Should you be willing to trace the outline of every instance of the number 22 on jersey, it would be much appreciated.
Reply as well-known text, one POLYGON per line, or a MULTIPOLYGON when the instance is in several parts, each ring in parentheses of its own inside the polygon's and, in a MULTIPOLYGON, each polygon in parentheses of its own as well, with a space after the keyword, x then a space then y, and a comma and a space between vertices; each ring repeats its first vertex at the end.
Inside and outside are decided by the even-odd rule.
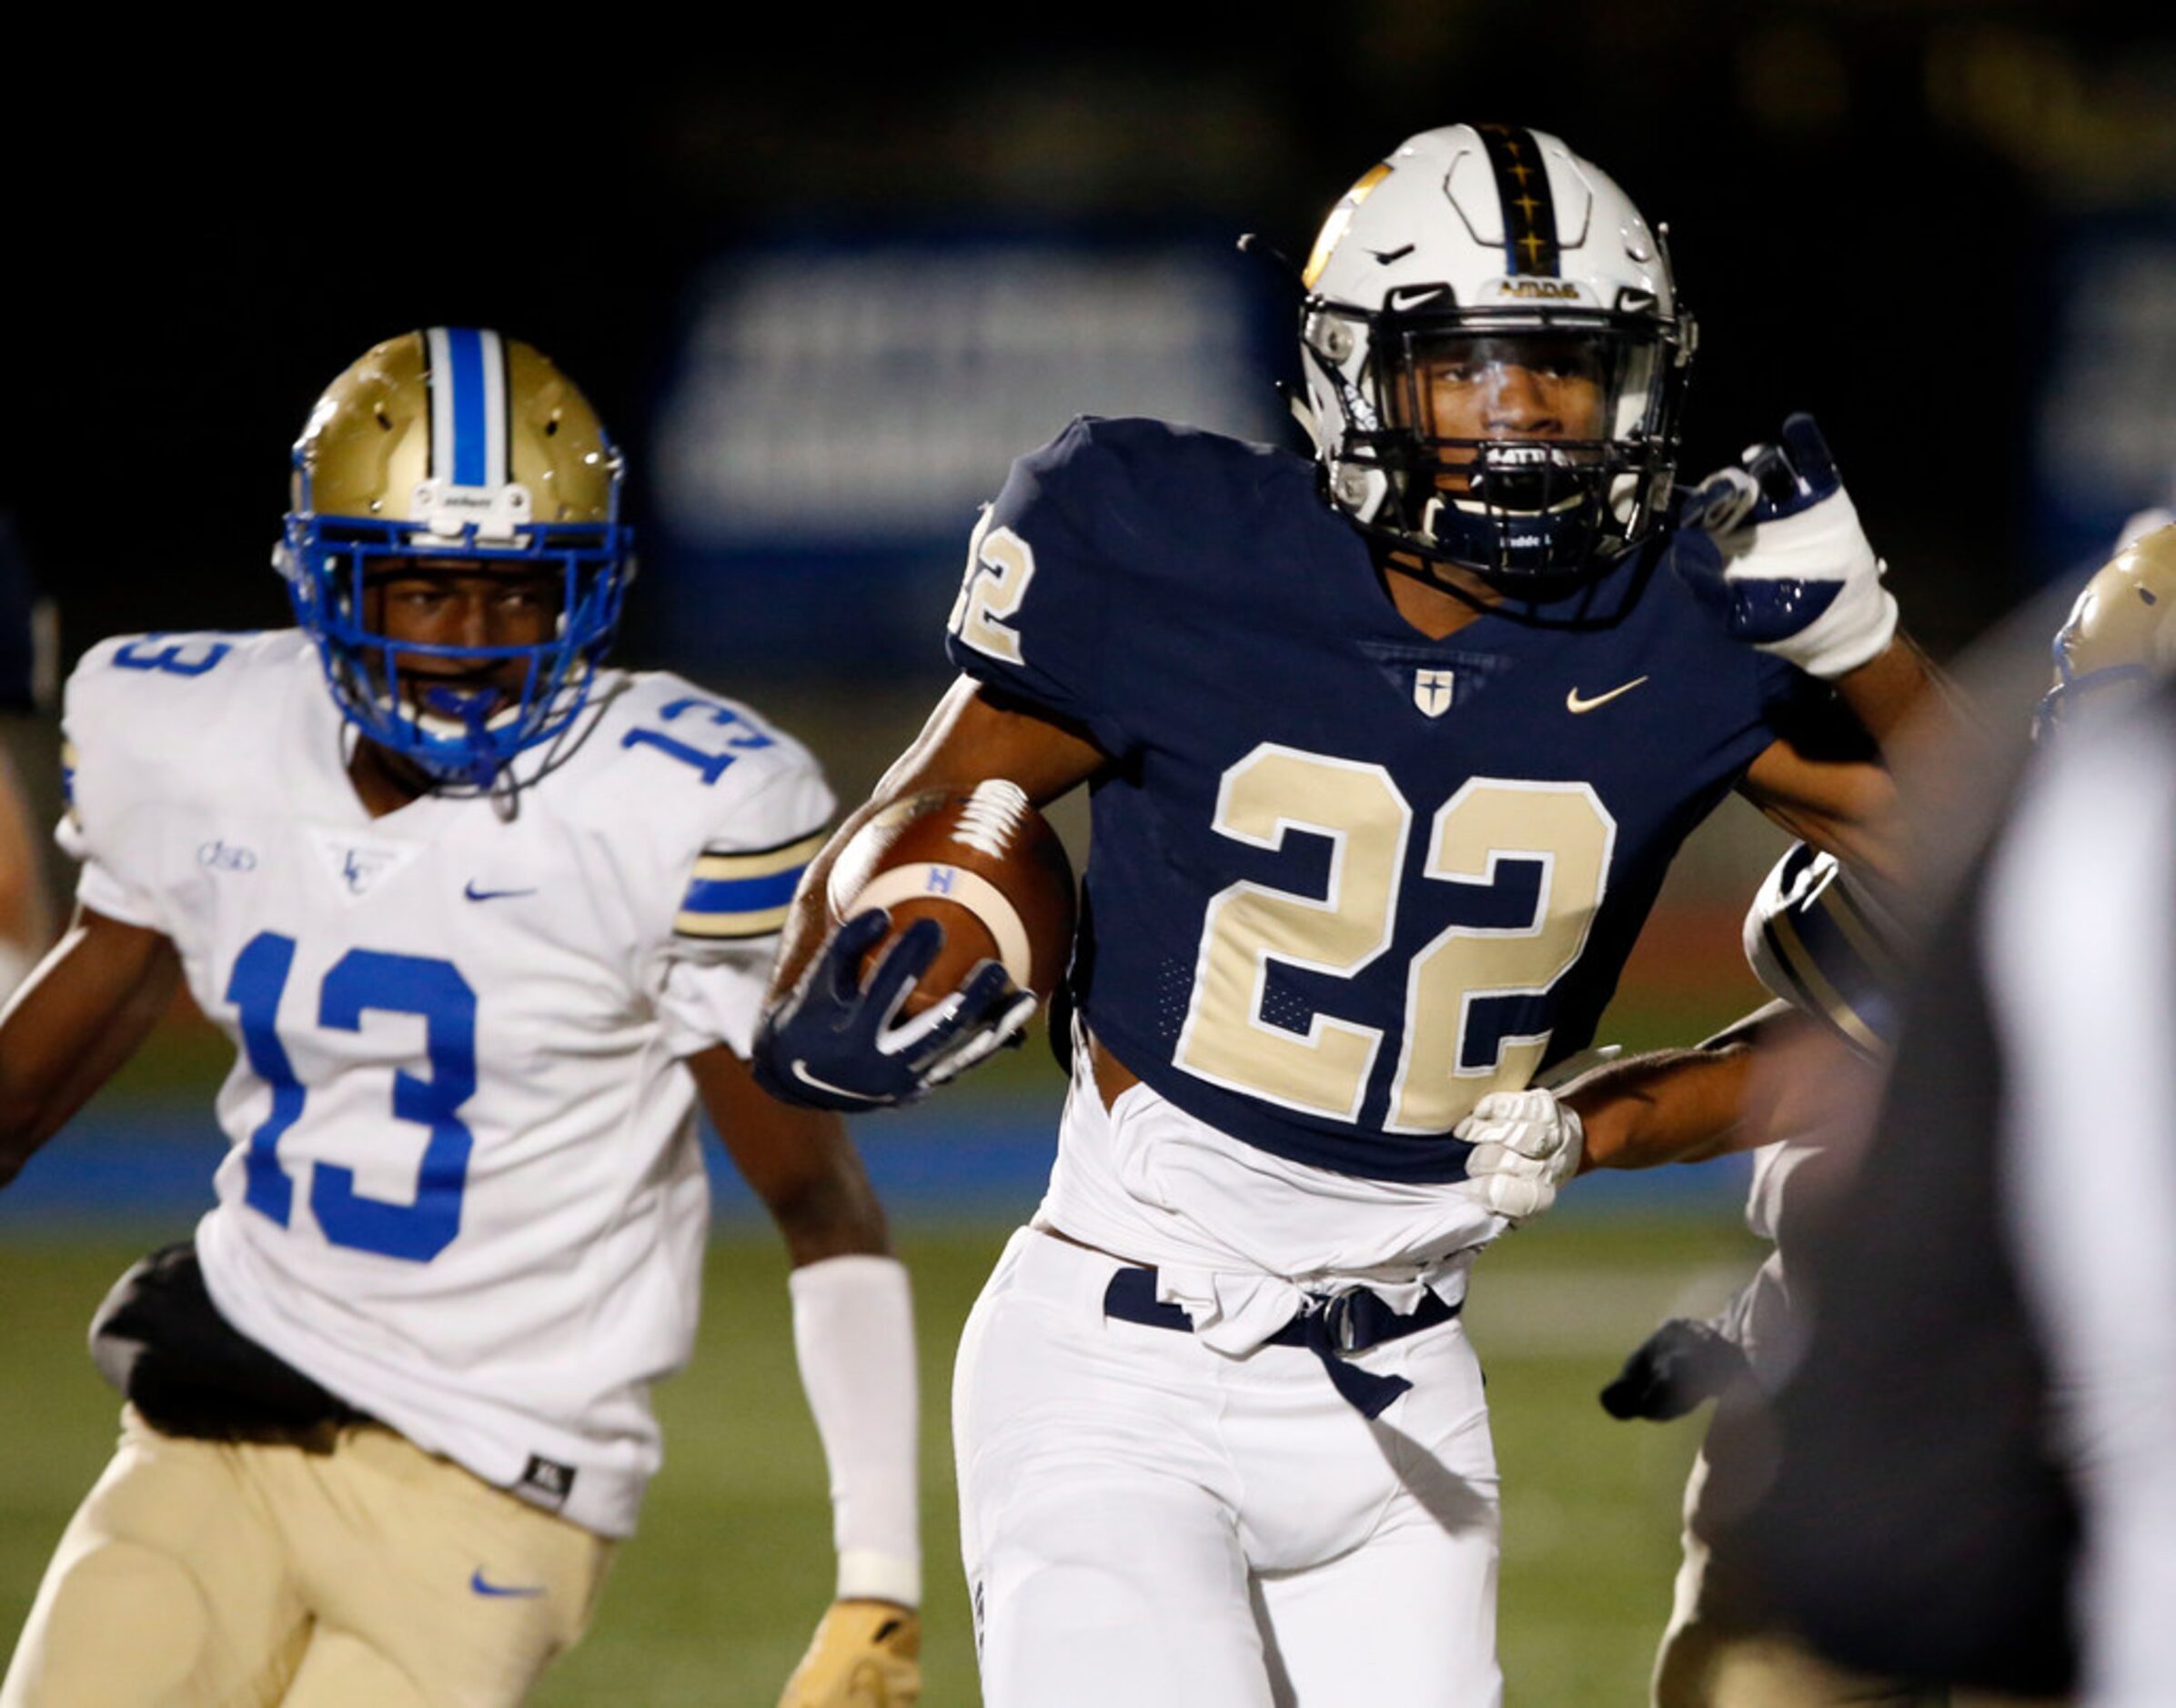
MULTIPOLYGON (((318 1160, 312 1171, 308 1207, 329 1243, 421 1263, 438 1256, 458 1234, 472 1134, 457 1112, 476 1090, 476 998, 470 986, 450 961, 352 948, 327 971, 320 988, 317 1023, 325 1028, 358 1032, 368 1010, 423 1017, 428 1079, 398 1070, 392 1081, 391 1117, 428 1130, 412 1202, 401 1205, 357 1192, 353 1169, 318 1160)), ((304 1113, 307 1093, 296 1074, 277 1029, 277 1010, 293 968, 297 942, 281 933, 261 931, 237 958, 226 996, 236 1006, 249 1067, 272 1090, 272 1110, 252 1133, 246 1162, 246 1203, 285 1228, 292 1221, 293 1182, 277 1156, 280 1140, 304 1113)))
MULTIPOLYGON (((1284 1107, 1349 1121, 1358 1120, 1385 1033, 1317 1011, 1305 1034, 1264 1021, 1261 1011, 1272 961, 1351 979, 1391 946, 1414 812, 1385 768, 1264 743, 1224 774, 1214 826, 1219 834, 1264 849, 1279 849, 1292 829, 1325 835, 1333 844, 1326 893, 1318 899, 1242 880, 1216 894, 1206 911, 1188 1011, 1174 1063, 1203 1079, 1284 1107)), ((1524 1086, 1542 1060, 1549 1035, 1500 1038, 1491 1064, 1468 1069, 1461 1057, 1476 1004, 1485 999, 1542 995, 1577 961, 1606 886, 1617 826, 1589 784, 1472 778, 1436 812, 1423 878, 1458 885, 1493 886, 1503 861, 1539 864, 1539 895, 1531 920, 1510 928, 1449 925, 1419 951, 1407 967, 1403 1036, 1385 1131, 1433 1134, 1449 1130, 1492 1088, 1524 1086)))

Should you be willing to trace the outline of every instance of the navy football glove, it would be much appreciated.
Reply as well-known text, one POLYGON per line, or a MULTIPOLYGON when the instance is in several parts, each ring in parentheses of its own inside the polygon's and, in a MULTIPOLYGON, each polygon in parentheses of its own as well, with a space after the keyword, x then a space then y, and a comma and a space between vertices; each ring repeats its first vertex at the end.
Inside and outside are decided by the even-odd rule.
POLYGON ((1778 656, 1816 677, 1832 679, 1869 660, 1888 645, 1897 623, 1897 602, 1879 582, 1885 568, 1871 549, 1819 430, 1809 414, 1797 413, 1786 419, 1778 444, 1750 447, 1738 467, 1718 471, 1685 497, 1669 552, 1672 567, 1734 638, 1778 656))
POLYGON ((874 909, 841 925, 788 999, 764 1018, 757 1036, 752 1064, 757 1080, 776 1098, 801 1105, 854 1111, 910 1102, 1006 1045, 1018 1042, 1036 1003, 993 961, 980 961, 961 988, 912 1019, 901 1020, 900 1010, 942 946, 942 928, 932 919, 912 923, 873 969, 864 990, 858 977, 861 959, 890 929, 889 915, 874 909))
POLYGON ((1613 1418, 1669 1421, 1684 1416, 1709 1399, 1718 1397, 1751 1372, 1739 1344, 1714 1322, 1673 1318, 1664 1323, 1627 1358, 1619 1374, 1600 1392, 1600 1403, 1613 1418))

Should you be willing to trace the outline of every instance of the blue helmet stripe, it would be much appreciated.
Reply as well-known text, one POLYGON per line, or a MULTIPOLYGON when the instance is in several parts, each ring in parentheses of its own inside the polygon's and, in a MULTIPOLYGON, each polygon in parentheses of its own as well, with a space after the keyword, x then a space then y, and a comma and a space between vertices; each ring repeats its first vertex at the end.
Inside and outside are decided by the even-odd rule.
POLYGON ((448 380, 451 386, 453 441, 451 481, 458 487, 481 487, 489 482, 488 443, 489 428, 482 334, 475 328, 448 327, 448 380))

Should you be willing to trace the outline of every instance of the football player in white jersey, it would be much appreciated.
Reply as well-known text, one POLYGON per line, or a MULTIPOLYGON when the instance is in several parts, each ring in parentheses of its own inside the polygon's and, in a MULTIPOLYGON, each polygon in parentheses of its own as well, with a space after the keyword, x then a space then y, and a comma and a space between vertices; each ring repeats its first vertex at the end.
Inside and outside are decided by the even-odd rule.
POLYGON ((834 807, 814 759, 746 708, 668 675, 603 668, 631 566, 618 505, 622 462, 583 396, 536 349, 479 328, 431 328, 376 346, 324 392, 295 448, 294 501, 277 555, 300 628, 260 634, 138 635, 94 647, 67 687, 65 849, 83 862, 75 923, 0 1022, 0 1182, 11 1178, 137 1045, 181 981, 237 1047, 217 1110, 232 1143, 193 1241, 153 1255, 117 1285, 94 1324, 94 1351, 128 1400, 118 1452, 59 1542, 0 1693, 5 1705, 514 1703, 586 1626, 614 1543, 630 1533, 661 1450, 648 1391, 690 1355, 710 1201, 693 1120, 699 1097, 789 1244, 797 1350, 835 1490, 839 1595, 785 1698, 791 1705, 910 1703, 919 1692, 912 1339, 907 1279, 841 1123, 766 1097, 744 1063, 786 899, 834 807))

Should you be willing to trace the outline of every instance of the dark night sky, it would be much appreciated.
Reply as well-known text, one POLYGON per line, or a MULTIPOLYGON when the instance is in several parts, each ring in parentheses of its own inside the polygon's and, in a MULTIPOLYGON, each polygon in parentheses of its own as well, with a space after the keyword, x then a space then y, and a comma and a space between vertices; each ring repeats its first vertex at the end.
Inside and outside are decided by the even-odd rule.
POLYGON ((45 98, 0 122, 16 167, 8 279, 17 386, 0 443, 0 504, 13 508, 41 578, 60 597, 70 652, 116 628, 246 626, 281 618, 267 555, 285 498, 286 449, 319 387, 374 338, 429 321, 497 323, 549 348, 620 427, 640 472, 646 415, 691 270, 737 236, 806 213, 984 207, 1111 221, 1178 215, 1262 232, 1297 253, 1345 185, 1405 133, 1467 116, 1555 129, 1672 226, 1680 286, 1703 322, 1685 463, 1697 473, 1802 407, 1818 412, 1916 617, 1939 645, 1981 626, 2022 587, 2021 507, 2033 339, 2044 321, 2041 237, 2080 191, 2003 133, 2001 88, 1978 89, 1984 42, 2069 55, 2088 97, 2165 50, 2093 25, 2090 10, 1830 4, 1749 8, 1683 0, 1550 8, 1545 37, 1534 8, 1377 0, 1365 5, 1248 7, 1245 36, 1098 7, 1095 20, 871 40, 814 25, 737 33, 730 57, 630 27, 611 42, 571 44, 557 66, 529 54, 398 55, 296 41, 269 83, 196 41, 134 44, 133 69, 81 75, 55 58, 45 98))

